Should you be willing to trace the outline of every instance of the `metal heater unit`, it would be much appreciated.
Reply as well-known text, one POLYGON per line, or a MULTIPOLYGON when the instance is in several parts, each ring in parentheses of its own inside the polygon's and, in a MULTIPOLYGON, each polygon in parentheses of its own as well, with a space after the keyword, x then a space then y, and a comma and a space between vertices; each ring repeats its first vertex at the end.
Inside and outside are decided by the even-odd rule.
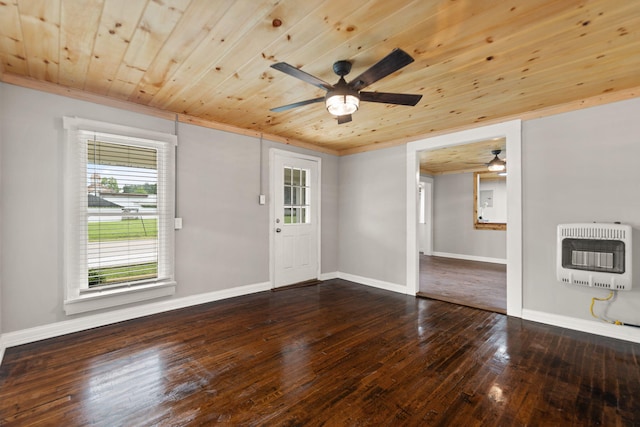
POLYGON ((597 223, 585 224, 562 224, 557 227, 557 278, 560 282, 565 283, 616 290, 630 290, 632 286, 632 229, 630 225, 597 223))

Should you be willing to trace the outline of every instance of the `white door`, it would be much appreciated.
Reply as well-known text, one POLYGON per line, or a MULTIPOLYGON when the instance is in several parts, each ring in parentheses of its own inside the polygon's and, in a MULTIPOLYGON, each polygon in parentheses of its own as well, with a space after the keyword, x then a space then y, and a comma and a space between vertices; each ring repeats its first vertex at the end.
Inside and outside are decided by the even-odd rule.
POLYGON ((272 218, 274 287, 278 287, 318 278, 319 256, 319 188, 318 181, 320 159, 281 151, 274 152, 272 166, 272 191, 273 209, 272 218))

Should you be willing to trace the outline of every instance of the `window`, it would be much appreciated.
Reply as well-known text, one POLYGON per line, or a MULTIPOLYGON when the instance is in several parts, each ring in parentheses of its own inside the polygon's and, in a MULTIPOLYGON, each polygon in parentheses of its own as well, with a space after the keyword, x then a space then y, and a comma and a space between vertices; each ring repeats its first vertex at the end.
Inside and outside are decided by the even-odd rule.
POLYGON ((284 169, 284 224, 298 224, 311 222, 310 211, 310 184, 308 181, 310 170, 285 166, 284 169))
POLYGON ((65 278, 66 285, 65 311, 70 314, 109 307, 173 294, 175 290, 173 252, 175 136, 161 133, 75 118, 64 118, 64 126, 67 131, 65 178, 65 278))

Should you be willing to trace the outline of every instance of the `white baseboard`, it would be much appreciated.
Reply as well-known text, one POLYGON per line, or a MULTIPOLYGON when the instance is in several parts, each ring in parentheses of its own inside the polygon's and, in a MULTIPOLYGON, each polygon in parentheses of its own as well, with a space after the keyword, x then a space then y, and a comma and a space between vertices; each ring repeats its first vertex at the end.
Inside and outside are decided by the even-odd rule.
POLYGON ((318 279, 323 281, 325 280, 329 280, 338 278, 338 272, 331 272, 327 273, 321 273, 318 279))
POLYGON ((6 333, 0 335, 0 364, 2 361, 2 357, 6 348, 76 332, 159 313, 191 306, 269 290, 272 288, 270 281, 256 284, 248 285, 179 298, 170 299, 118 310, 66 320, 54 323, 6 333))
POLYGON ((478 256, 461 254, 456 254, 450 253, 433 251, 432 255, 434 256, 450 258, 467 260, 501 264, 507 264, 507 259, 478 256))
POLYGON ((631 326, 615 325, 597 321, 580 319, 528 309, 522 309, 522 316, 523 319, 574 330, 599 335, 633 342, 640 343, 640 329, 631 326))
POLYGON ((348 273, 338 272, 338 278, 358 283, 364 285, 382 289, 404 294, 407 294, 407 287, 405 286, 379 280, 351 274, 348 273))

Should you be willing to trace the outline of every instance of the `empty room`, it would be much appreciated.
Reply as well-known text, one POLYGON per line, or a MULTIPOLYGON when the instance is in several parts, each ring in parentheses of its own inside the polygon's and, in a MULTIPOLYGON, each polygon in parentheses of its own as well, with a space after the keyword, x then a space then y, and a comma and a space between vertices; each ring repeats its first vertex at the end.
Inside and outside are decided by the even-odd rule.
POLYGON ((628 426, 640 424, 640 212, 640 3, 626 0, 398 0, 6 0, 0 1, 0 426, 372 425, 459 426, 628 426))

